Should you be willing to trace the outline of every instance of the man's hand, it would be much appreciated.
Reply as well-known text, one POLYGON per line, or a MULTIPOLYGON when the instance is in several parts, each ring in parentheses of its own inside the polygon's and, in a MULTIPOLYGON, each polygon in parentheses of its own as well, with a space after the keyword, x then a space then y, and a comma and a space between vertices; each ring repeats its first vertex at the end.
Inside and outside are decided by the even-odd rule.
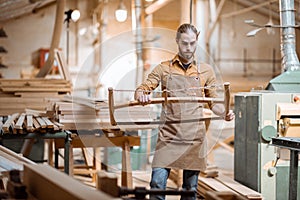
POLYGON ((234 119, 235 115, 233 111, 231 110, 230 109, 226 115, 225 110, 225 109, 223 104, 215 104, 212 108, 211 110, 217 115, 222 117, 225 121, 230 121, 234 119))
POLYGON ((151 100, 150 95, 145 94, 143 91, 139 90, 138 89, 135 93, 135 100, 139 101, 142 105, 144 105, 151 102, 151 100))
POLYGON ((230 121, 234 119, 235 117, 235 115, 233 111, 232 110, 228 110, 230 111, 224 116, 224 120, 226 121, 230 121))

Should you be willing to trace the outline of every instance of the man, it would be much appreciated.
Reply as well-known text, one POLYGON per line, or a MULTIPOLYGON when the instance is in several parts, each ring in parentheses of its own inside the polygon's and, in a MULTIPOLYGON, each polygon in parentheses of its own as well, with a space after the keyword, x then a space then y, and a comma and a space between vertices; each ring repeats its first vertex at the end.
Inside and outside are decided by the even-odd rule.
MULTIPOLYGON (((152 175, 150 185, 152 189, 165 189, 168 177, 171 169, 183 169, 183 181, 182 188, 188 190, 192 190, 196 191, 198 183, 198 176, 200 171, 205 169, 207 164, 206 159, 206 155, 205 125, 203 121, 194 119, 199 119, 202 117, 203 105, 199 103, 168 103, 164 105, 161 115, 161 120, 166 121, 159 129, 158 138, 154 157, 152 165, 152 175)), ((163 62, 154 68, 145 81, 136 89, 135 98, 142 104, 146 104, 151 101, 149 92, 161 85, 161 89, 167 91, 165 95, 172 97, 200 96, 213 97, 218 97, 215 90, 216 80, 214 72, 211 66, 203 63, 197 64, 194 58, 199 33, 193 25, 189 24, 183 24, 177 29, 176 42, 178 46, 178 53, 172 60, 163 62)), ((231 110, 227 113, 225 113, 224 105, 211 103, 207 106, 216 114, 223 117, 227 121, 234 119, 234 114, 231 110)), ((164 195, 152 196, 149 199, 165 199, 164 195)), ((188 199, 197 199, 195 197, 188 199)))

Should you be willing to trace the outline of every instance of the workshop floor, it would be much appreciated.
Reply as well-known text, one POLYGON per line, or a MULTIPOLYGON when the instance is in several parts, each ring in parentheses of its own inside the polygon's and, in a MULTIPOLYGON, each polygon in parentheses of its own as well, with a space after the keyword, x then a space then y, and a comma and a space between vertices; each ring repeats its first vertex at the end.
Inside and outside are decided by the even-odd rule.
MULTIPOLYGON (((228 137, 233 136, 234 130, 234 121, 228 122, 220 123, 220 121, 213 121, 210 125, 207 135, 209 139, 209 146, 210 152, 208 156, 209 164, 216 166, 219 172, 230 177, 233 177, 233 152, 228 149, 221 146, 213 150, 213 148, 218 141, 222 141, 228 137)), ((145 187, 149 190, 149 184, 151 176, 151 164, 147 164, 146 170, 138 171, 134 170, 132 174, 133 178, 133 187, 145 187)), ((95 187, 95 184, 90 177, 80 176, 76 175, 75 178, 81 181, 90 186, 95 187)), ((168 189, 178 189, 176 184, 172 180, 168 180, 167 185, 168 189)), ((82 159, 82 155, 80 150, 78 151, 74 151, 74 157, 76 161, 82 159)), ((120 171, 116 170, 110 171, 114 173, 118 176, 119 185, 121 185, 121 176, 120 171)), ((169 200, 178 200, 181 198, 178 196, 167 196, 166 199, 169 200)))

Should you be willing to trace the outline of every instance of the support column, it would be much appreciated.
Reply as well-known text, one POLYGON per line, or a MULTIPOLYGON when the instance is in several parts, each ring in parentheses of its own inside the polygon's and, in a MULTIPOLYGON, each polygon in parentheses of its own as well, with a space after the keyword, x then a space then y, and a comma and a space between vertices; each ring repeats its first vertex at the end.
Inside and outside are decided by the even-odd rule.
POLYGON ((95 96, 103 96, 103 88, 101 88, 101 83, 98 83, 99 74, 103 68, 104 62, 103 64, 105 49, 101 49, 103 48, 103 41, 105 41, 106 37, 108 18, 107 20, 108 12, 108 7, 107 9, 108 4, 108 0, 103 0, 97 7, 94 12, 93 17, 93 21, 95 16, 96 16, 96 23, 99 23, 99 33, 97 36, 97 42, 94 46, 95 58, 94 60, 95 66, 99 66, 93 69, 94 73, 93 80, 94 78, 93 83, 97 83, 95 87, 95 96))
POLYGON ((206 41, 205 40, 208 28, 210 16, 209 15, 209 4, 208 0, 196 0, 195 9, 194 8, 195 12, 193 19, 193 24, 195 24, 197 28, 200 33, 198 40, 198 46, 199 44, 197 56, 200 57, 200 61, 199 58, 196 58, 199 63, 199 61, 204 62, 208 62, 207 54, 206 41))
MULTIPOLYGON (((143 81, 146 80, 148 73, 149 75, 151 65, 150 60, 151 60, 152 48, 153 47, 152 42, 148 42, 147 45, 147 47, 143 49, 142 53, 143 63, 143 81)), ((146 38, 151 37, 149 38, 154 37, 155 33, 152 31, 153 23, 153 15, 151 14, 146 16, 145 17, 145 32, 146 38)))
POLYGON ((181 0, 181 9, 180 24, 186 23, 190 23, 190 2, 194 0, 181 0))
POLYGON ((142 28, 142 1, 140 0, 132 0, 132 18, 133 30, 135 35, 136 49, 136 86, 137 86, 142 82, 143 76, 143 56, 142 58, 143 52, 143 47, 142 28))

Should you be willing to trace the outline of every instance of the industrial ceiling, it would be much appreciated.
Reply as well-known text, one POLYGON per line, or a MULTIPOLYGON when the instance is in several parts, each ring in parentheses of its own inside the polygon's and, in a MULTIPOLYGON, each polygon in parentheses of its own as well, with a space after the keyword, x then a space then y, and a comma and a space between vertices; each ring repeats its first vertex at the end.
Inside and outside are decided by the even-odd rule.
MULTIPOLYGON (((56 2, 56 0, 0 0, 0 25, 9 21, 35 12, 39 9, 56 2)), ((279 0, 271 0, 267 1, 255 0, 220 0, 216 2, 225 2, 223 3, 229 2, 236 3, 237 6, 234 6, 231 13, 223 13, 223 17, 237 16, 240 14, 245 13, 250 11, 254 11, 264 16, 272 16, 274 21, 279 21, 279 0)), ((296 14, 296 24, 300 18, 300 3, 299 5, 300 0, 295 0, 295 9, 299 11, 296 14)), ((165 1, 170 2, 170 0, 158 0, 164 2, 165 1)), ((152 4, 153 4, 157 1, 153 1, 152 4)), ((152 5, 148 3, 147 5, 152 5)))

